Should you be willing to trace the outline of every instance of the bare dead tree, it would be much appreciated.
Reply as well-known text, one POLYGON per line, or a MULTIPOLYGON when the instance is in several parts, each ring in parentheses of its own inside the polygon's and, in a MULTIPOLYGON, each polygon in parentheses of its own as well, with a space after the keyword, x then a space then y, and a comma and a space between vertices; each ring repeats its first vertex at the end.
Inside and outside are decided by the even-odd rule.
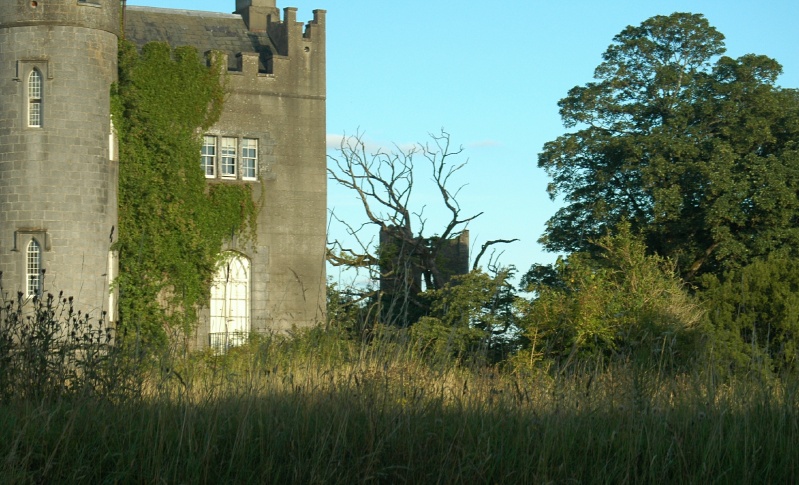
MULTIPOLYGON (((328 260, 332 265, 368 269, 371 279, 380 281, 383 292, 393 292, 399 305, 414 305, 423 278, 426 289, 441 289, 451 276, 443 266, 446 259, 443 254, 463 232, 468 224, 482 214, 464 215, 456 198, 463 187, 451 188, 455 175, 469 162, 460 159, 463 153, 463 146, 452 146, 450 134, 442 129, 439 133, 431 134, 429 141, 408 147, 394 146, 393 150, 369 151, 361 133, 342 138, 337 156, 329 156, 329 179, 354 192, 364 212, 366 221, 358 224, 342 220, 334 214, 330 216, 344 226, 352 244, 346 245, 339 240, 328 241, 328 260), (419 160, 429 167, 433 184, 448 217, 443 225, 436 228, 431 238, 424 206, 415 211, 411 209, 413 192, 416 186, 414 166, 419 160), (379 231, 376 239, 374 230, 375 225, 379 231)), ((489 246, 513 241, 500 239, 485 243, 475 264, 489 246)))

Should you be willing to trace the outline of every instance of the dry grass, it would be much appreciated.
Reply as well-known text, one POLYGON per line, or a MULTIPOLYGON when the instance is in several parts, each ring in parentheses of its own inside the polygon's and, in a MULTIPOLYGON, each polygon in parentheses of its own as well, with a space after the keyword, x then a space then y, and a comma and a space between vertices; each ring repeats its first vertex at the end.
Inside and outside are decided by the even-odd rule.
POLYGON ((374 342, 365 346, 317 336, 295 339, 271 338, 221 357, 165 358, 141 368, 141 394, 121 399, 73 396, 54 400, 11 399, 0 405, 0 475, 6 483, 622 483, 678 482, 683 483, 794 483, 798 477, 799 423, 797 419, 797 387, 794 381, 754 381, 741 378, 721 384, 704 375, 661 376, 657 372, 618 367, 600 372, 585 369, 552 378, 548 373, 514 374, 498 368, 470 367, 446 361, 431 363, 414 355, 413 346, 374 342))

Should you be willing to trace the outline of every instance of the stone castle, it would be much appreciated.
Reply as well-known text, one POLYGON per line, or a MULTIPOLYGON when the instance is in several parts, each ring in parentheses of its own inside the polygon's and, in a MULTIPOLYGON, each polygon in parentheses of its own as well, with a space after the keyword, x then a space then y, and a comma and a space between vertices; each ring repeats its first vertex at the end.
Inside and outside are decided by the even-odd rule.
POLYGON ((240 244, 235 237, 228 242, 211 291, 211 298, 194 337, 196 347, 236 345, 248 332, 275 331, 314 324, 325 317, 326 155, 325 11, 316 10, 307 25, 297 21, 295 8, 276 9, 275 0, 237 0, 233 14, 141 7, 122 7, 120 0, 2 0, 0 7, 0 280, 6 298, 21 291, 28 297, 45 290, 74 296, 75 307, 96 315, 105 310, 114 321, 116 302, 112 284, 118 266, 113 247, 117 217, 118 152, 110 112, 110 85, 116 80, 118 41, 123 37, 141 47, 149 41, 167 41, 172 47, 191 45, 201 53, 218 50, 226 60, 228 95, 220 121, 202 136, 202 148, 196 159, 209 184, 251 184, 260 209, 254 242, 240 244))

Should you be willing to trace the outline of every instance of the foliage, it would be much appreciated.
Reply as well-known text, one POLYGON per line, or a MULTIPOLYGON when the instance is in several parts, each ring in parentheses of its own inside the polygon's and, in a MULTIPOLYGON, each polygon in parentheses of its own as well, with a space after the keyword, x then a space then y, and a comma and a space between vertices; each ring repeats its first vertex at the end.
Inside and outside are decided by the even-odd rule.
POLYGON ((708 319, 717 333, 713 343, 718 361, 729 368, 760 370, 764 373, 794 371, 799 370, 799 264, 795 258, 775 253, 767 258, 755 261, 745 267, 726 273, 722 280, 714 276, 707 276, 702 280, 706 287, 702 294, 708 305, 708 319))
POLYGON ((230 235, 253 227, 256 210, 248 186, 227 184, 208 185, 199 164, 200 135, 219 118, 224 98, 221 64, 216 60, 207 68, 193 48, 179 48, 172 51, 167 44, 152 43, 145 46, 140 55, 132 44, 122 42, 119 51, 119 82, 112 94, 114 119, 120 143, 119 206, 119 237, 116 247, 120 256, 120 275, 117 282, 120 298, 120 324, 149 343, 164 343, 168 332, 189 332, 196 320, 196 308, 207 300, 211 280, 223 242, 230 235))
POLYGON ((462 359, 467 358, 496 363, 502 361, 514 350, 518 316, 515 306, 518 298, 510 281, 513 277, 513 268, 504 268, 491 275, 479 270, 475 270, 465 275, 457 276, 441 289, 427 291, 425 296, 432 302, 429 315, 421 318, 411 329, 412 338, 428 352, 438 355, 451 355, 462 359))
POLYGON ((113 345, 115 330, 104 321, 104 316, 95 320, 73 307, 73 299, 49 294, 26 299, 20 292, 14 300, 4 300, 0 295, 0 403, 18 400, 52 400, 65 397, 88 396, 107 398, 115 398, 126 391, 129 381, 120 377, 125 370, 119 363, 119 349, 113 345))
POLYGON ((702 372, 668 377, 620 365, 601 371, 578 369, 566 376, 508 374, 502 367, 465 366, 456 362, 433 367, 409 350, 373 342, 363 349, 330 341, 317 329, 290 337, 275 335, 225 356, 205 356, 163 363, 176 370, 139 368, 145 385, 127 400, 118 401, 97 396, 53 400, 23 399, 0 403, 0 474, 5 484, 54 483, 549 483, 794 483, 798 477, 794 450, 799 442, 799 382, 789 376, 770 382, 737 378, 721 386, 702 372))
POLYGON ((643 364, 684 366, 697 356, 701 333, 699 326, 703 312, 702 307, 689 295, 671 263, 660 256, 647 255, 643 241, 632 235, 628 224, 621 224, 618 235, 601 237, 595 244, 602 252, 595 256, 577 252, 564 259, 559 259, 553 270, 559 280, 554 284, 548 284, 553 275, 538 281, 527 279, 537 298, 527 306, 523 325, 535 362, 541 358, 552 359, 563 368, 576 361, 595 360, 599 362, 631 360, 643 364))
POLYGON ((327 288, 326 325, 327 329, 340 331, 348 339, 359 341, 369 336, 379 322, 379 311, 369 292, 364 296, 364 289, 349 287, 341 287, 335 283, 328 282, 327 288))
POLYGON ((566 204, 549 221, 542 241, 549 250, 592 252, 600 249, 591 243, 608 231, 614 231, 621 221, 629 221, 634 234, 642 234, 649 251, 677 261, 679 273, 690 279, 703 273, 721 274, 726 270, 740 267, 781 247, 799 248, 799 144, 799 92, 774 86, 782 66, 768 57, 749 54, 736 59, 724 57, 724 37, 699 14, 675 13, 669 16, 656 16, 617 35, 594 73, 596 81, 572 88, 558 106, 566 128, 578 128, 546 144, 537 162, 553 179, 548 191, 553 199, 561 196, 566 204))

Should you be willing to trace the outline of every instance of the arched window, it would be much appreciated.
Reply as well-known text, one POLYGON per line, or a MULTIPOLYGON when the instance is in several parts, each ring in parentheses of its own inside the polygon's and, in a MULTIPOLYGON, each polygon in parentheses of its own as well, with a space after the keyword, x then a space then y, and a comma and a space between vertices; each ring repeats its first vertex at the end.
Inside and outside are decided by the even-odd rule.
POLYGON ((210 313, 210 346, 218 351, 223 351, 232 346, 240 345, 246 342, 250 328, 249 316, 250 312, 250 261, 241 254, 233 252, 226 252, 218 266, 211 290, 210 313))
POLYGON ((27 247, 26 254, 26 292, 29 297, 40 294, 42 290, 42 277, 41 248, 36 239, 31 239, 27 247))
POLYGON ((28 127, 42 127, 42 107, 43 89, 42 76, 38 69, 33 69, 30 74, 28 80, 28 127))

